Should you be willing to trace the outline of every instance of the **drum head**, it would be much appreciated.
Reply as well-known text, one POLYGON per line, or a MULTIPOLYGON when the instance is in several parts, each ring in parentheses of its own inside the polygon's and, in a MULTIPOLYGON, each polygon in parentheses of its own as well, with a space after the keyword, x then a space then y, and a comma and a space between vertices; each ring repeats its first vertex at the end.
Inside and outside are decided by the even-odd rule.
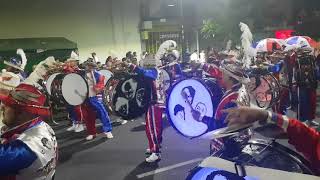
POLYGON ((84 102, 88 95, 88 87, 87 83, 83 77, 77 74, 73 73, 69 74, 67 74, 63 79, 61 88, 63 97, 68 104, 71 105, 75 106, 80 105, 84 102))
POLYGON ((49 95, 51 95, 51 85, 53 81, 58 74, 59 74, 61 73, 57 73, 50 75, 46 82, 46 86, 45 84, 46 88, 46 89, 49 95))
POLYGON ((167 99, 167 114, 169 121, 174 128, 181 134, 187 137, 192 137, 190 138, 198 137, 202 135, 208 131, 211 123, 214 123, 214 114, 219 101, 220 101, 222 92, 221 90, 217 92, 212 89, 205 81, 198 79, 187 79, 179 81, 173 85, 167 99))
POLYGON ((100 70, 99 73, 103 75, 104 76, 105 76, 104 86, 105 85, 106 85, 108 81, 112 76, 113 78, 113 73, 111 71, 107 70, 100 70))
POLYGON ((126 75, 128 76, 120 80, 116 87, 114 92, 115 92, 112 98, 112 103, 114 112, 118 115, 122 117, 124 119, 133 119, 140 116, 146 112, 147 111, 148 103, 150 102, 151 92, 151 84, 146 83, 146 82, 141 76, 133 75, 126 75))

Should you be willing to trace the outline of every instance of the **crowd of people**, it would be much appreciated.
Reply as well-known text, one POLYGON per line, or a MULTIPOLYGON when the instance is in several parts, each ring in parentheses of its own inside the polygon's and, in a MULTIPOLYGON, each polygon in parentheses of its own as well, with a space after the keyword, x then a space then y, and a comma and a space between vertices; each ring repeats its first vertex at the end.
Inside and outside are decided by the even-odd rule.
MULTIPOLYGON (((146 162, 151 163, 159 161, 161 157, 161 153, 163 114, 167 106, 159 96, 163 82, 158 77, 160 69, 167 69, 172 74, 171 78, 177 79, 183 76, 183 69, 190 69, 194 71, 200 69, 208 76, 215 79, 224 91, 218 103, 214 105, 215 117, 205 117, 204 108, 201 103, 194 108, 195 88, 188 86, 182 90, 181 95, 187 105, 191 107, 192 118, 207 125, 207 132, 226 127, 247 125, 259 120, 261 124, 273 123, 282 128, 289 135, 289 143, 295 146, 297 150, 303 153, 316 172, 320 169, 320 135, 313 127, 317 123, 314 122, 316 105, 316 73, 317 67, 315 63, 307 64, 299 64, 299 58, 303 57, 314 58, 315 62, 320 61, 319 49, 315 48, 310 52, 299 52, 306 47, 289 46, 285 47, 277 47, 273 42, 271 50, 259 51, 248 69, 239 59, 241 54, 239 50, 229 50, 218 53, 211 51, 191 54, 189 62, 182 61, 175 42, 169 40, 160 46, 158 53, 154 55, 143 53, 141 60, 137 57, 137 53, 129 51, 122 60, 109 56, 103 65, 98 59, 96 53, 92 53, 90 58, 79 65, 79 57, 73 52, 70 58, 63 63, 58 63, 54 58, 50 57, 36 66, 33 72, 27 78, 24 71, 27 61, 22 49, 17 50, 17 57, 5 62, 7 68, 1 75, 0 99, 2 104, 2 115, 0 153, 0 179, 53 179, 58 158, 58 146, 54 131, 44 120, 51 114, 47 99, 51 98, 45 92, 43 83, 53 71, 66 74, 75 73, 81 75, 86 81, 88 85, 88 96, 81 105, 66 105, 72 125, 67 131, 83 132, 85 124, 87 131, 86 140, 93 140, 97 135, 95 124, 97 119, 101 120, 103 135, 109 139, 113 138, 111 121, 105 105, 99 96, 105 88, 105 76, 99 73, 100 68, 112 70, 116 67, 121 67, 132 73, 136 74, 143 79, 145 84, 150 84, 150 102, 147 102, 147 110, 145 116, 145 129, 148 141, 146 162), (283 80, 279 72, 284 72, 288 86, 281 87, 281 96, 277 102, 265 108, 251 108, 242 106, 250 106, 252 102, 240 93, 240 88, 245 87, 254 101, 259 102, 257 90, 261 83, 253 76, 246 76, 258 68, 265 69, 276 77, 278 81, 283 80), (291 108, 298 112, 297 120, 286 117, 286 110, 291 108), (292 71, 298 71, 300 76, 294 76, 292 71), (249 88, 251 82, 253 88, 249 88)), ((189 118, 184 115, 187 108, 181 105, 174 108, 174 115, 180 116, 184 119, 189 118)), ((271 101, 277 97, 269 95, 271 89, 267 89, 266 96, 262 97, 261 102, 271 101)), ((211 143, 211 147, 219 141, 220 146, 226 139, 214 139, 211 143)), ((261 48, 258 44, 257 49, 261 48)))

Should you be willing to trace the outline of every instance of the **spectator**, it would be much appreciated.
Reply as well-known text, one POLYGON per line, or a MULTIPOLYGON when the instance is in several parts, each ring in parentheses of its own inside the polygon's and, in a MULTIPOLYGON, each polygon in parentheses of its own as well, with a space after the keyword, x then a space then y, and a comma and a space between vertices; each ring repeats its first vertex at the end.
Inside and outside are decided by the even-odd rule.
POLYGON ((197 63, 199 59, 198 54, 196 49, 191 55, 190 60, 192 61, 196 61, 197 63))

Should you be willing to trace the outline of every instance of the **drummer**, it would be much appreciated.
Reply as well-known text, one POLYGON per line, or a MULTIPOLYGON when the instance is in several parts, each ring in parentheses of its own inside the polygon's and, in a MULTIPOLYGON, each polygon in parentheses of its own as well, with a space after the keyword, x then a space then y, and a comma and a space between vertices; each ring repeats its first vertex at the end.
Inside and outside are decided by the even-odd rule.
POLYGON ((3 104, 4 114, 3 122, 5 125, 2 129, 1 138, 5 139, 0 145, 0 179, 22 179, 26 180, 41 179, 53 179, 55 171, 57 158, 57 143, 54 132, 51 127, 42 120, 42 117, 47 117, 50 113, 48 107, 44 107, 46 96, 33 86, 25 84, 20 84, 15 90, 11 91, 9 95, 1 94, 0 98, 3 104))
POLYGON ((241 66, 241 65, 236 64, 232 61, 229 61, 225 60, 226 61, 223 61, 220 70, 221 68, 222 74, 222 85, 225 89, 226 90, 223 96, 221 101, 218 106, 215 115, 216 129, 221 128, 226 126, 227 125, 223 122, 226 116, 222 111, 229 108, 237 106, 236 101, 244 97, 239 97, 239 91, 242 86, 242 83, 244 83, 248 81, 241 66))
MULTIPOLYGON (((70 118, 72 121, 72 126, 68 128, 67 127, 67 131, 81 132, 84 131, 83 120, 84 122, 84 114, 83 114, 85 107, 82 105, 74 106, 68 105, 67 108, 70 118)), ((79 70, 78 63, 80 61, 74 58, 69 58, 64 64, 63 68, 63 72, 67 74, 70 73, 78 73, 80 69, 79 70)))
POLYGON ((162 140, 162 133, 163 129, 162 125, 163 123, 162 119, 162 115, 165 109, 165 106, 163 102, 159 102, 159 98, 157 98, 157 89, 156 80, 158 75, 157 62, 152 55, 144 58, 144 67, 139 67, 133 64, 124 63, 129 67, 131 71, 133 71, 145 78, 145 82, 149 84, 152 88, 151 97, 151 101, 147 111, 145 119, 146 123, 146 131, 149 147, 145 152, 150 155, 146 158, 146 162, 150 163, 158 161, 161 159, 160 151, 162 140))
POLYGON ((95 62, 92 58, 90 58, 84 63, 85 69, 85 74, 84 76, 88 83, 89 87, 89 97, 87 101, 86 100, 86 104, 88 107, 88 114, 86 118, 85 116, 87 129, 89 134, 86 139, 91 140, 95 138, 96 136, 96 129, 95 125, 96 117, 99 118, 102 123, 103 131, 106 137, 109 139, 113 138, 113 136, 111 132, 112 131, 112 127, 108 113, 105 108, 104 104, 100 101, 98 100, 97 95, 97 94, 102 92, 104 88, 104 79, 105 77, 96 71, 97 66, 95 62))

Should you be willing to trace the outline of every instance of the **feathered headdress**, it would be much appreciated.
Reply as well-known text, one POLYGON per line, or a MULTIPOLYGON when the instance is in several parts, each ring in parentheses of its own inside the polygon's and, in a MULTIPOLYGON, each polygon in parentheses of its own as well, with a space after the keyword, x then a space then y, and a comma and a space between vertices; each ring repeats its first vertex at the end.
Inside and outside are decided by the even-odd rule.
POLYGON ((5 64, 12 67, 17 69, 21 71, 24 71, 25 67, 27 63, 27 59, 25 54, 23 50, 21 49, 17 49, 17 50, 16 54, 20 56, 16 57, 18 56, 10 58, 10 61, 4 61, 4 65, 5 64))
POLYGON ((226 48, 227 51, 230 51, 231 50, 232 42, 230 39, 227 43, 226 48))
POLYGON ((251 63, 251 60, 254 56, 255 58, 255 50, 252 46, 253 38, 253 36, 248 25, 244 24, 245 23, 240 22, 239 26, 241 31, 242 31, 241 40, 242 47, 244 55, 243 60, 244 66, 249 67, 251 63))
POLYGON ((26 84, 35 85, 33 86, 39 87, 38 81, 40 80, 44 80, 46 75, 49 70, 57 65, 57 63, 54 58, 55 57, 51 57, 53 56, 49 57, 45 60, 39 63, 34 70, 30 75, 24 82, 26 84))
POLYGON ((164 55, 166 53, 169 51, 175 50, 177 47, 177 43, 175 41, 171 40, 166 40, 168 41, 163 42, 160 46, 155 56, 155 59, 159 62, 156 64, 160 63, 160 60, 164 55))

